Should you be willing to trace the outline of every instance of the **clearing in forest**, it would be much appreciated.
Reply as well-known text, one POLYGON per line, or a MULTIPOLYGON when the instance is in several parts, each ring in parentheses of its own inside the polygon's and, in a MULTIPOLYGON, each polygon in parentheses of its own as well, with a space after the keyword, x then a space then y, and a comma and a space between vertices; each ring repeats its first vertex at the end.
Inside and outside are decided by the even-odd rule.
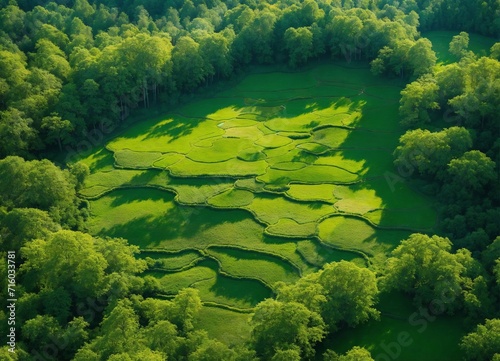
POLYGON ((382 265, 388 253, 412 232, 432 232, 437 220, 432 201, 411 189, 403 178, 395 178, 392 153, 404 131, 398 124, 398 104, 402 87, 400 81, 373 77, 367 69, 324 64, 306 71, 290 73, 280 72, 250 74, 237 85, 210 98, 193 102, 163 116, 136 124, 84 159, 92 171, 80 193, 90 201, 92 218, 89 223, 92 234, 125 238, 139 246, 150 265, 149 274, 159 279, 165 297, 189 286, 198 289, 205 305, 199 323, 227 343, 238 343, 249 333, 242 317, 264 298, 272 296, 275 281, 292 282, 327 263, 344 259, 376 268, 382 265), (240 334, 220 330, 231 321, 243 329, 240 334), (218 317, 219 321, 217 327, 212 321, 218 317))

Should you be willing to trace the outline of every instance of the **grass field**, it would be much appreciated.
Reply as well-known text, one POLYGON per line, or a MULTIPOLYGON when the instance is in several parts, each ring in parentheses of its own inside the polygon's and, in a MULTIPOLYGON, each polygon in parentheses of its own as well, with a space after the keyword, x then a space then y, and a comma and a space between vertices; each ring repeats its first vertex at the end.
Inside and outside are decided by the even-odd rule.
MULTIPOLYGON (((388 253, 412 232, 433 232, 438 221, 433 201, 412 189, 404 181, 392 186, 386 177, 387 172, 393 172, 392 153, 404 131, 398 124, 397 112, 400 93, 404 85, 400 81, 373 77, 368 68, 336 65, 319 65, 310 70, 292 73, 276 72, 250 74, 234 87, 220 92, 212 98, 189 103, 173 112, 134 125, 83 160, 92 170, 80 194, 89 199, 91 206, 90 232, 97 235, 126 238, 144 251, 139 255, 153 265, 147 273, 159 279, 164 295, 174 294, 184 287, 197 287, 205 304, 197 322, 199 326, 208 330, 210 335, 230 344, 241 344, 249 334, 248 314, 258 302, 273 295, 273 284, 277 281, 292 282, 332 261, 347 260, 378 270, 385 262, 388 253)), ((377 354, 381 340, 392 338, 383 330, 404 330, 408 322, 383 316, 381 321, 343 332, 332 342, 337 350, 344 351, 352 345, 364 345, 377 354)), ((416 351, 424 342, 434 342, 437 333, 455 325, 455 319, 444 319, 432 325, 427 332, 414 336, 414 345, 403 351, 412 360, 426 355, 416 351)), ((427 36, 444 40, 444 35, 436 33, 427 36)))

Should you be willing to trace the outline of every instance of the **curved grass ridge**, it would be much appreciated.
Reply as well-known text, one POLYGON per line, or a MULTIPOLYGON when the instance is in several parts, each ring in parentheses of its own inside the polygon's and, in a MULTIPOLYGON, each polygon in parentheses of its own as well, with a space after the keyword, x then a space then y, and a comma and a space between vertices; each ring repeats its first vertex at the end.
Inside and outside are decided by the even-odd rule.
MULTIPOLYGON (((398 83, 372 78, 367 69, 343 68, 329 65, 292 73, 264 73, 248 76, 236 87, 219 93, 214 97, 186 105, 178 111, 133 126, 108 143, 104 151, 100 150, 85 159, 92 172, 80 194, 90 200, 95 221, 94 233, 108 232, 128 238, 137 222, 148 221, 149 227, 176 225, 186 238, 160 240, 161 232, 144 228, 145 235, 156 242, 141 243, 144 254, 155 252, 152 271, 198 278, 191 284, 202 290, 204 304, 243 310, 240 296, 231 296, 227 290, 217 294, 210 290, 218 275, 241 281, 252 280, 272 291, 272 281, 285 277, 287 268, 299 277, 333 260, 354 259, 371 268, 383 263, 387 254, 408 231, 428 231, 436 222, 431 203, 421 199, 403 183, 390 193, 382 175, 393 166, 391 155, 402 129, 394 122, 401 87, 398 83), (98 216, 120 202, 128 202, 128 209, 146 204, 153 209, 140 212, 142 219, 130 214, 122 221, 109 211, 109 220, 96 221, 98 216), (255 223, 243 238, 223 232, 238 232, 239 217, 225 217, 226 212, 236 212, 244 210, 255 223), (190 228, 189 221, 198 222, 197 211, 211 208, 221 213, 206 213, 215 217, 222 216, 220 222, 206 219, 190 228), (415 205, 408 210, 424 210, 425 215, 417 219, 402 211, 404 202, 415 205), (251 254, 258 262, 231 256, 251 254), (127 191, 127 197, 117 197, 112 191, 127 191), (195 237, 211 234, 197 242, 195 237), (182 256, 182 252, 194 252, 189 256, 182 256), (177 207, 188 215, 174 211, 177 207), (161 191, 153 197, 150 192, 161 191), (211 276, 202 278, 203 272, 211 276)), ((186 284, 185 280, 175 279, 176 284, 186 284)), ((259 294, 258 286, 252 292, 259 294)))

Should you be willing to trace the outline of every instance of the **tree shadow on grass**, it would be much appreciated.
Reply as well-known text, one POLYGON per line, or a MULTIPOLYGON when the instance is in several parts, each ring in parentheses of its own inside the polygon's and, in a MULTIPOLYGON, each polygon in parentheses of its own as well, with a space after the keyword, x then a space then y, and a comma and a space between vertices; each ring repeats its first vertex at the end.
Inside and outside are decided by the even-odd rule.
POLYGON ((209 289, 216 296, 230 300, 241 300, 253 307, 266 298, 272 297, 273 293, 270 289, 261 282, 256 280, 242 278, 240 279, 231 277, 218 273, 216 281, 209 289))
MULTIPOLYGON (((212 234, 205 239, 204 233, 215 227, 231 223, 236 230, 238 222, 248 219, 248 212, 241 210, 226 210, 212 209, 207 207, 187 206, 175 204, 175 207, 171 207, 160 213, 142 216, 100 231, 101 234, 113 237, 122 237, 127 239, 132 243, 144 248, 167 246, 169 241, 174 242, 178 250, 189 242, 189 246, 203 248, 210 243, 217 242, 216 235, 212 234)), ((124 203, 132 202, 149 198, 126 193, 136 189, 127 189, 120 201, 124 203)), ((143 190, 164 200, 166 196, 173 202, 173 194, 153 189, 137 189, 138 191, 143 190)), ((229 238, 230 235, 223 235, 229 238)))
POLYGON ((204 120, 186 118, 179 115, 175 115, 172 119, 162 124, 157 124, 150 128, 145 139, 157 138, 165 135, 169 135, 172 138, 169 143, 180 137, 186 136, 192 133, 193 129, 197 126, 199 122, 204 120))

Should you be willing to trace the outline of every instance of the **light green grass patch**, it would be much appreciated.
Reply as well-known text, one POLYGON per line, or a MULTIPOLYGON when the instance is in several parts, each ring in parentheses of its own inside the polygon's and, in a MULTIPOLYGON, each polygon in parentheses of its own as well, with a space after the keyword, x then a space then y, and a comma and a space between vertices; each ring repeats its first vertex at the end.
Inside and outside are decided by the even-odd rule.
POLYGON ((277 185, 285 185, 292 182, 299 183, 319 184, 326 183, 338 183, 342 184, 355 182, 359 180, 359 176, 337 167, 318 165, 312 165, 296 171, 287 171, 272 169, 268 169, 266 173, 257 177, 257 180, 270 184, 277 185))
POLYGON ((320 184, 316 185, 308 184, 291 184, 289 189, 287 190, 286 195, 291 198, 296 200, 305 201, 322 201, 330 203, 334 203, 336 199, 333 192, 336 186, 332 184, 320 184))
POLYGON ((341 212, 354 213, 362 215, 370 211, 380 208, 383 204, 383 200, 377 196, 376 191, 372 189, 365 188, 366 185, 364 184, 349 186, 335 186, 333 192, 335 196, 339 201, 335 203, 335 207, 341 212))
POLYGON ((306 167, 309 164, 296 161, 297 162, 281 162, 271 165, 271 168, 274 169, 288 171, 292 171, 301 169, 306 167))
POLYGON ((165 168, 179 161, 185 157, 184 155, 177 153, 168 153, 161 156, 161 157, 153 163, 152 166, 156 168, 165 168))
POLYGON ((385 261, 387 254, 399 244, 401 240, 405 239, 410 233, 409 231, 389 230, 384 230, 376 229, 363 220, 358 218, 341 216, 334 216, 322 221, 318 226, 318 234, 320 239, 324 242, 335 247, 348 250, 358 250, 372 257, 372 261, 380 265, 385 261))
POLYGON ((341 128, 328 127, 330 128, 325 128, 314 131, 312 139, 313 143, 308 144, 320 144, 327 147, 333 148, 337 148, 341 146, 347 138, 348 136, 352 135, 353 131, 348 130, 341 128))
POLYGON ((145 275, 150 275, 158 279, 160 283, 161 291, 163 293, 172 295, 178 293, 181 289, 192 287, 197 282, 208 279, 216 279, 217 273, 214 269, 200 265, 183 271, 175 272, 168 272, 154 271, 146 272, 145 275))
POLYGON ((235 249, 213 247, 207 250, 207 253, 218 260, 221 264, 223 271, 235 277, 252 278, 262 280, 267 284, 271 286, 277 281, 293 282, 298 280, 299 276, 298 270, 289 263, 277 257, 262 253, 251 251, 247 251, 235 249))
POLYGON ((249 338, 251 333, 251 327, 249 322, 250 314, 237 312, 216 307, 211 307, 203 306, 197 316, 195 322, 196 329, 202 329, 207 331, 210 338, 220 341, 230 346, 236 346, 245 344, 249 338))
POLYGON ((292 219, 298 223, 307 223, 314 222, 325 216, 335 213, 335 209, 330 205, 322 203, 301 203, 290 200, 282 196, 274 195, 266 195, 262 194, 256 196, 251 204, 245 208, 253 212, 258 220, 268 225, 277 223, 280 219, 285 218, 292 219))
POLYGON ((225 120, 217 125, 219 127, 226 130, 233 128, 242 127, 249 127, 254 126, 259 124, 260 123, 254 120, 237 118, 235 119, 231 119, 225 120))
POLYGON ((291 237, 296 238, 306 238, 314 236, 316 233, 316 222, 304 223, 298 223, 292 219, 285 218, 280 220, 275 224, 268 226, 265 230, 267 234, 275 236, 291 237))
POLYGON ((234 138, 221 138, 213 141, 212 145, 208 148, 204 147, 193 147, 191 151, 187 155, 188 158, 197 162, 209 163, 226 161, 236 157, 239 151, 247 148, 253 145, 252 141, 248 139, 234 138))
POLYGON ((158 160, 162 157, 162 153, 156 152, 138 152, 126 149, 122 150, 119 150, 114 153, 115 162, 118 167, 129 168, 148 168, 152 167, 153 163, 158 160))
POLYGON ((128 185, 135 184, 134 180, 136 180, 140 177, 146 174, 149 171, 143 170, 134 170, 115 169, 111 170, 101 171, 93 173, 86 177, 84 185, 84 189, 81 191, 84 195, 86 188, 91 188, 97 186, 103 187, 109 190, 113 188, 128 184, 128 185))
POLYGON ((293 141, 289 138, 274 134, 270 134, 262 137, 255 142, 255 144, 266 148, 279 148, 291 143, 293 141))
POLYGON ((352 173, 363 174, 364 167, 366 160, 349 159, 343 151, 334 151, 326 155, 319 157, 313 164, 320 165, 327 165, 338 166, 352 173))
POLYGON ((267 158, 266 154, 262 152, 262 147, 253 146, 242 150, 239 152, 237 157, 242 160, 250 162, 256 161, 263 160, 267 158))
POLYGON ((159 252, 155 252, 141 251, 139 257, 144 259, 145 258, 151 258, 155 260, 154 268, 158 268, 166 270, 176 270, 194 265, 194 263, 202 258, 199 253, 191 250, 187 250, 181 252, 173 253, 159 252))
POLYGON ((268 165, 264 160, 249 162, 237 159, 232 159, 223 162, 207 163, 198 162, 188 159, 184 159, 169 167, 169 169, 174 176, 186 177, 207 176, 222 176, 243 177, 264 174, 268 165))
POLYGON ((254 194, 247 190, 235 189, 233 188, 226 191, 216 195, 208 200, 208 204, 215 207, 224 208, 234 208, 246 206, 252 203, 254 198, 254 194))
POLYGON ((172 187, 178 195, 177 201, 183 204, 194 205, 202 205, 206 203, 209 199, 218 194, 227 190, 230 190, 233 186, 232 182, 228 181, 221 181, 211 184, 189 185, 183 185, 183 184, 172 186, 172 187))
POLYGON ((265 298, 271 296, 271 292, 261 281, 246 279, 237 279, 218 274, 216 263, 210 260, 200 262, 197 266, 184 271, 168 273, 152 272, 151 274, 159 279, 161 289, 162 293, 169 294, 175 294, 182 289, 188 287, 197 288, 200 292, 200 298, 205 302, 213 302, 244 309, 248 309, 253 307, 265 298))
POLYGON ((256 126, 251 126, 247 127, 237 127, 229 128, 225 130, 225 137, 232 138, 242 138, 249 139, 255 141, 264 136, 264 133, 256 126))
POLYGON ((306 151, 315 155, 319 155, 324 153, 328 151, 330 149, 328 146, 321 144, 313 142, 306 142, 308 143, 304 143, 297 145, 297 148, 302 149, 306 151))
POLYGON ((265 183, 257 182, 255 178, 246 178, 244 179, 238 179, 235 183, 235 187, 241 189, 248 190, 254 193, 259 193, 264 191, 264 187, 265 183))

